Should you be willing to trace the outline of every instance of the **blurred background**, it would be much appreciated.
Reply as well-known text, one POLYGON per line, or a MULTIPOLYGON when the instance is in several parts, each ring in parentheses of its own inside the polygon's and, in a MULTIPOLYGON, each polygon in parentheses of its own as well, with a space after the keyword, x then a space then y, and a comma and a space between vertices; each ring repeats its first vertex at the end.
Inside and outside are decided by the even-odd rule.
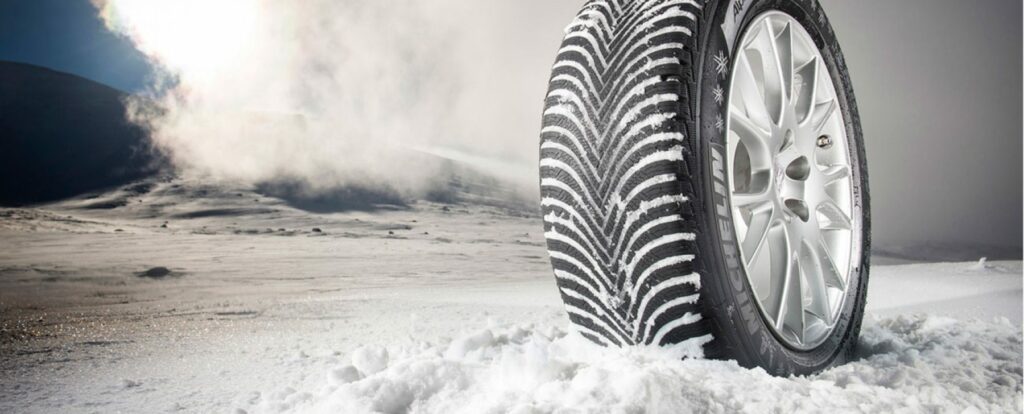
MULTIPOLYGON (((445 168, 436 158, 465 165, 506 182, 528 203, 535 197, 537 133, 549 69, 565 26, 584 1, 320 1, 270 5, 261 12, 244 8, 255 1, 238 0, 222 7, 195 0, 173 3, 191 13, 178 14, 157 8, 140 11, 137 1, 4 0, 0 9, 0 60, 31 64, 83 77, 139 98, 137 105, 160 104, 168 113, 134 109, 135 122, 150 128, 161 159, 181 173, 217 180, 257 184, 285 180, 313 193, 354 186, 384 189, 400 197, 420 197, 434 192, 445 168)), ((876 249, 889 256, 928 260, 959 260, 1021 257, 1022 113, 1021 1, 1010 0, 957 1, 953 0, 858 1, 822 0, 844 48, 859 100, 869 155, 876 249)), ((82 156, 39 163, 13 146, 9 132, 27 128, 33 114, 18 114, 27 100, 57 99, 63 103, 86 97, 39 97, 45 88, 25 89, 24 74, 8 64, 0 72, 0 121, 9 158, 2 182, 7 193, 31 192, 6 198, 8 204, 44 201, 79 191, 47 192, 12 178, 36 167, 35 177, 51 178, 53 188, 82 179, 53 172, 71 168, 82 156)), ((152 163, 147 158, 122 170, 143 173, 152 163)), ((98 160, 89 171, 105 168, 98 160)))
POLYGON ((871 182, 874 239, 879 250, 895 254, 923 255, 927 258, 970 259, 969 255, 988 255, 1020 259, 1022 202, 1021 198, 1022 152, 1022 2, 1013 0, 987 0, 971 2, 948 0, 858 1, 822 0, 840 39, 854 83, 866 136, 871 182))

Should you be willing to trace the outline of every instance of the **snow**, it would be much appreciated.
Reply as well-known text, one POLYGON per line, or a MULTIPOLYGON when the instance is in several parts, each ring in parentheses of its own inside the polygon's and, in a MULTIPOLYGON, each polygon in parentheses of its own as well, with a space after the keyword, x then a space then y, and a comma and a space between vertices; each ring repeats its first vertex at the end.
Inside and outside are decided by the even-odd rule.
POLYGON ((370 375, 375 374, 386 369, 388 365, 389 358, 387 349, 381 347, 367 346, 363 346, 352 352, 352 363, 354 368, 362 375, 370 375))
POLYGON ((0 412, 503 413, 861 412, 1021 412, 1022 408, 1022 267, 1018 260, 876 266, 872 269, 868 307, 857 360, 810 377, 778 378, 728 362, 681 358, 697 349, 602 349, 570 333, 544 249, 541 217, 504 208, 470 204, 451 206, 419 202, 406 209, 310 214, 291 207, 284 201, 247 191, 203 187, 201 192, 187 183, 162 183, 144 194, 113 194, 30 209, 0 209, 0 372, 0 412), (169 269, 169 277, 140 277, 158 266, 169 269), (83 208, 95 204, 124 205, 114 209, 83 208), (129 203, 107 203, 112 196, 129 203))
POLYGON ((385 369, 354 382, 332 383, 303 394, 285 393, 256 405, 254 412, 309 412, 313 413, 360 412, 517 413, 575 412, 640 413, 721 412, 815 412, 829 410, 872 412, 964 410, 978 412, 1012 411, 1021 405, 1021 332, 1006 319, 967 323, 944 317, 918 316, 873 320, 863 334, 861 359, 810 378, 773 378, 762 370, 746 370, 730 362, 679 359, 680 354, 661 349, 602 349, 573 334, 550 327, 523 326, 479 331, 448 343, 396 346, 396 357, 385 369))

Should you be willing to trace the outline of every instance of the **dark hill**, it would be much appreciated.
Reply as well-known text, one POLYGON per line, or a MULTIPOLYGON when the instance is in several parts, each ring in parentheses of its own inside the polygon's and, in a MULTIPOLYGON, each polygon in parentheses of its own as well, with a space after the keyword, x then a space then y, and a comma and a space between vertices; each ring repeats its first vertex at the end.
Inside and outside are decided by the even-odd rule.
POLYGON ((124 184, 155 173, 161 162, 149 149, 146 131, 126 120, 124 99, 126 94, 110 87, 76 76, 30 65, 0 61, 0 205, 11 206, 52 201, 124 184))

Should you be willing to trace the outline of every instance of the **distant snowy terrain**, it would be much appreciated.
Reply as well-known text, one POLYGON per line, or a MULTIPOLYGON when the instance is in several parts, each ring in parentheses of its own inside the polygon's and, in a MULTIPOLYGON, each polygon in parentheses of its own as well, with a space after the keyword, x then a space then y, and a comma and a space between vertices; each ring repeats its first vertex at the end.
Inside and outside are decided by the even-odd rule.
POLYGON ((307 213, 291 202, 248 189, 233 190, 176 181, 147 183, 110 193, 30 209, 0 209, 0 372, 0 412, 497 413, 607 412, 612 413, 749 412, 1021 412, 1022 408, 1022 266, 1017 261, 874 266, 859 360, 808 378, 777 378, 727 362, 678 359, 678 349, 599 349, 571 334, 550 274, 539 220, 531 213, 491 203, 380 205, 346 211, 307 213))

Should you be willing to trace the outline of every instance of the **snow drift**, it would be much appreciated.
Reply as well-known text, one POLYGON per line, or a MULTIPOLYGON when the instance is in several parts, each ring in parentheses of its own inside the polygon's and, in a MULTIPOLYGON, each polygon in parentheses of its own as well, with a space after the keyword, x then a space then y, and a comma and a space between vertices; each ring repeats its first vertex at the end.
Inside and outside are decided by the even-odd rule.
POLYGON ((943 317, 926 316, 900 317, 869 321, 861 339, 861 359, 809 378, 774 378, 759 369, 747 370, 733 363, 693 359, 681 361, 679 352, 665 349, 602 349, 575 335, 557 329, 528 326, 485 330, 444 343, 385 348, 362 347, 353 353, 351 364, 330 369, 321 390, 301 392, 289 389, 269 395, 257 408, 256 412, 372 413, 531 413, 577 412, 598 413, 792 412, 856 411, 861 412, 917 412, 921 411, 1012 412, 1021 408, 1021 330, 1006 320, 961 322, 943 317))

